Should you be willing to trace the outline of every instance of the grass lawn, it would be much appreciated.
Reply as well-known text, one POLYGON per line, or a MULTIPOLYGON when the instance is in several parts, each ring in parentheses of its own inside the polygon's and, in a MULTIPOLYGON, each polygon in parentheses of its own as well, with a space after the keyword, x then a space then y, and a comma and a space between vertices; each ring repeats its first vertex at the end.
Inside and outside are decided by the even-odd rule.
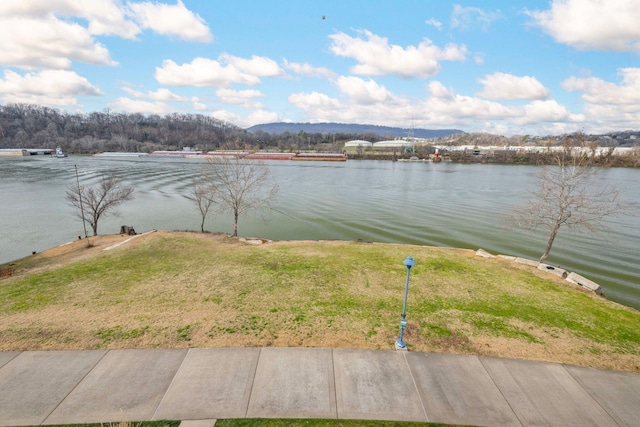
POLYGON ((135 348, 168 347, 289 346, 391 349, 398 335, 406 272, 402 261, 410 254, 418 264, 411 271, 405 339, 411 351, 433 351, 522 358, 640 372, 640 312, 603 299, 582 290, 553 275, 508 260, 479 258, 472 251, 418 246, 345 242, 273 242, 256 245, 221 236, 195 233, 159 232, 137 237, 109 251, 103 250, 114 243, 123 243, 130 236, 103 236, 92 239, 93 248, 80 241, 1 266, 0 291, 0 350, 135 348))

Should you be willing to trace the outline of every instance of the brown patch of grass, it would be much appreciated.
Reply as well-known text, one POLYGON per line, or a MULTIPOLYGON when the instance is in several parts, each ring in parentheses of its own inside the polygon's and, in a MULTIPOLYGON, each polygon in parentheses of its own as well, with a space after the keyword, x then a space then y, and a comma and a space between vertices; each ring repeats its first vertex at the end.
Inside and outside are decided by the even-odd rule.
POLYGON ((0 280, 0 350, 223 347, 242 346, 346 347, 350 348, 391 349, 398 335, 406 268, 400 262, 410 253, 419 264, 412 270, 405 340, 412 351, 432 351, 523 358, 635 371, 639 371, 640 340, 636 339, 640 318, 638 312, 574 290, 561 279, 518 264, 475 257, 472 251, 400 245, 366 244, 343 242, 276 242, 255 246, 222 236, 208 234, 159 232, 134 239, 112 251, 102 250, 129 237, 104 235, 94 239, 94 248, 76 242, 20 260, 19 274, 0 280))

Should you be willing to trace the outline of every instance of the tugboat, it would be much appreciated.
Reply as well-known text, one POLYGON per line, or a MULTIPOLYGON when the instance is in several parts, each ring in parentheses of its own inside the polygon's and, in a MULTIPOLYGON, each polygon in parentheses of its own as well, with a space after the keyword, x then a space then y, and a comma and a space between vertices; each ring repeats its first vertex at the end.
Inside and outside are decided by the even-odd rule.
POLYGON ((57 147, 55 153, 55 157, 60 158, 64 158, 68 157, 67 154, 63 153, 62 149, 59 147, 57 147))
POLYGON ((439 150, 437 147, 435 150, 435 153, 433 157, 433 162, 436 163, 441 162, 442 160, 441 156, 440 158, 439 150))

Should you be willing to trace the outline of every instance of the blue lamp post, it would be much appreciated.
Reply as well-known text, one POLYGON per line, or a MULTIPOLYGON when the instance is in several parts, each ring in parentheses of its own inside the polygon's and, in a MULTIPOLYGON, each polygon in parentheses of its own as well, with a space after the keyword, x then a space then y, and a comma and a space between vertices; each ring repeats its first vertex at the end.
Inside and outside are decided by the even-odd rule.
POLYGON ((411 268, 416 264, 412 257, 408 256, 402 263, 407 267, 407 272, 406 279, 404 300, 403 309, 401 316, 400 327, 400 335, 398 340, 395 344, 396 350, 406 350, 406 344, 403 340, 404 331, 406 327, 406 313, 408 293, 410 273, 411 268))

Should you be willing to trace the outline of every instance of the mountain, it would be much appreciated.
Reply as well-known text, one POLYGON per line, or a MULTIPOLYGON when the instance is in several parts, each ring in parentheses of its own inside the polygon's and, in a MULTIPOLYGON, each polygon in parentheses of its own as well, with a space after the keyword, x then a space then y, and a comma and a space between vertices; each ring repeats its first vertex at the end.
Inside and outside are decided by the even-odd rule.
POLYGON ((407 137, 412 133, 415 138, 438 138, 466 132, 455 129, 414 129, 371 125, 332 123, 290 123, 280 122, 256 125, 246 129, 250 132, 261 131, 273 134, 291 133, 296 134, 300 132, 311 133, 326 133, 361 134, 375 134, 381 137, 407 137))

